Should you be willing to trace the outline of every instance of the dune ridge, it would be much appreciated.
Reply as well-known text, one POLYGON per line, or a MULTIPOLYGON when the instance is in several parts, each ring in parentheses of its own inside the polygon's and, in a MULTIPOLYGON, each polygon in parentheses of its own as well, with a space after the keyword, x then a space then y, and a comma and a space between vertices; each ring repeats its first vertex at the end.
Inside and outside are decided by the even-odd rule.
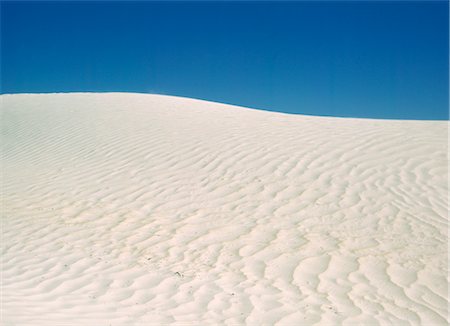
POLYGON ((7 325, 390 325, 448 325, 448 121, 379 120, 304 116, 252 110, 211 102, 169 96, 119 93, 66 93, 1 95, 2 153, 2 324, 7 325))

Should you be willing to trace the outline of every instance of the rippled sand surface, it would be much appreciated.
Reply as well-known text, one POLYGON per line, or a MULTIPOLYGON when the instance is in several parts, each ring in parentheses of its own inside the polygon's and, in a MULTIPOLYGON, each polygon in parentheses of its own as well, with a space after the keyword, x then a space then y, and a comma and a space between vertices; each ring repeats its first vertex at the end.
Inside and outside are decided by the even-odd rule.
POLYGON ((119 93, 75 93, 38 95, 1 95, 2 197, 2 325, 448 325, 448 256, 447 121, 394 121, 303 116, 253 110, 203 101, 168 96, 119 93))

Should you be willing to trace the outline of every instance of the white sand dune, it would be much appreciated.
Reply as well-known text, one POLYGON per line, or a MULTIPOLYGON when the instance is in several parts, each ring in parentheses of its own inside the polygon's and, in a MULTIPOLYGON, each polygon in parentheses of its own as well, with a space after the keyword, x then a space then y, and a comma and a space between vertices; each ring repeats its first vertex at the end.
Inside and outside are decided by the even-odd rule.
POLYGON ((71 94, 1 95, 2 131, 2 325, 364 325, 448 325, 448 255, 447 121, 398 121, 301 116, 254 110, 197 100, 157 95, 114 93, 75 93, 71 94))

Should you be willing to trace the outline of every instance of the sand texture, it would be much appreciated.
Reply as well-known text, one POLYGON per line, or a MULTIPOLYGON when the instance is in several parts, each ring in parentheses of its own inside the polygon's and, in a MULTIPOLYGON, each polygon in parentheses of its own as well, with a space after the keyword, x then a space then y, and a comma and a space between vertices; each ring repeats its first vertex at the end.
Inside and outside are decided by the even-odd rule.
POLYGON ((397 121, 303 116, 261 111, 191 99, 157 95, 117 93, 75 93, 71 94, 1 95, 2 197, 2 308, 2 325, 259 325, 448 325, 448 204, 447 149, 448 121, 397 121))

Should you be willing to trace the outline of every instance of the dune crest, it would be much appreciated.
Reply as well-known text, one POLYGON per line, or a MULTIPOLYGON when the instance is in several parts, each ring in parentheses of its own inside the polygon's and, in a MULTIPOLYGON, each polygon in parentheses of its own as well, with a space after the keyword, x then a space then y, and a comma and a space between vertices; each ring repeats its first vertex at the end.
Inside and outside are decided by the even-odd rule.
POLYGON ((399 121, 302 116, 252 110, 216 103, 168 96, 119 93, 1 95, 2 133, 2 315, 4 325, 221 325, 444 325, 448 324, 448 189, 447 148, 448 121, 399 121))

